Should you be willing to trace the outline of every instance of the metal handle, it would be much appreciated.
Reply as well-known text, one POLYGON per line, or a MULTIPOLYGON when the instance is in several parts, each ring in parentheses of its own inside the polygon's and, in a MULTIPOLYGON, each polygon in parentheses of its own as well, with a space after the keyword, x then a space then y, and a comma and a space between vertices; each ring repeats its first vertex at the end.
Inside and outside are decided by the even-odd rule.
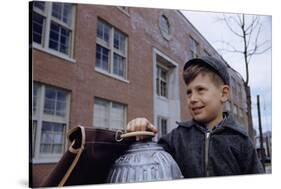
POLYGON ((152 137, 156 135, 152 132, 146 131, 137 131, 135 132, 131 132, 123 134, 122 133, 120 137, 123 138, 125 138, 139 136, 151 136, 152 137))

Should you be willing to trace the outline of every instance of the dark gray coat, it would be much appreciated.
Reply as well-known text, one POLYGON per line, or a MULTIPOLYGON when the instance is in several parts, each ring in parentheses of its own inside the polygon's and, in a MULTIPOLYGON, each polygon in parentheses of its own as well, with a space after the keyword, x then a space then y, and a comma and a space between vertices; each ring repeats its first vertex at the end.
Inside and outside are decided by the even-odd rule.
POLYGON ((165 150, 171 154, 176 161, 180 168, 184 177, 188 178, 210 176, 237 175, 248 174, 264 173, 264 170, 258 158, 254 147, 249 137, 243 128, 237 125, 231 115, 226 115, 226 117, 222 123, 212 131, 208 131, 204 126, 192 121, 178 123, 179 126, 166 135, 161 138, 158 143, 163 146, 165 150))

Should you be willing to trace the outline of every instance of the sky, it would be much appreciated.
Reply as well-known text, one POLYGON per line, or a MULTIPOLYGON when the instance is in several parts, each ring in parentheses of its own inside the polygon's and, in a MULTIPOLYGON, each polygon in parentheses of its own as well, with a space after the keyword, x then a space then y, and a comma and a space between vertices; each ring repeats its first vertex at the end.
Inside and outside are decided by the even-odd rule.
MULTIPOLYGON (((242 54, 225 51, 225 49, 232 49, 222 41, 226 41, 231 44, 237 49, 241 49, 243 44, 240 38, 238 37, 229 30, 226 25, 220 18, 223 18, 223 13, 215 12, 191 11, 181 11, 196 28, 208 41, 222 56, 232 68, 239 72, 245 81, 246 77, 245 66, 242 54)), ((261 121, 264 133, 266 131, 271 131, 272 98, 271 73, 272 69, 271 58, 271 48, 263 54, 254 56, 249 63, 249 84, 251 88, 252 109, 253 123, 258 135, 258 124, 257 101, 257 95, 260 95, 260 101, 261 121)), ((262 26, 259 38, 261 42, 267 40, 268 42, 267 46, 271 46, 271 24, 272 26, 271 16, 259 15, 262 26)), ((224 14, 227 16, 237 16, 234 14, 224 14)), ((238 31, 237 27, 234 31, 238 31)), ((234 26, 233 22, 231 26, 234 26)))

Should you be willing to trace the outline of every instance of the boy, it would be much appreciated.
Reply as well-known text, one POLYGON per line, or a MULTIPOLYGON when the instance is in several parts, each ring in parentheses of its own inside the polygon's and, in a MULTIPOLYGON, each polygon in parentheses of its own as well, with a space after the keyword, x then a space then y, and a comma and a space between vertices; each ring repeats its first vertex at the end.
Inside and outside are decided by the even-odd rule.
MULTIPOLYGON (((176 161, 180 168, 184 177, 189 178, 208 176, 236 175, 247 174, 264 173, 263 168, 258 158, 254 147, 244 129, 235 122, 231 115, 223 111, 224 103, 228 100, 229 92, 229 77, 226 65, 222 62, 212 57, 203 57, 189 60, 185 65, 183 75, 187 88, 187 93, 188 107, 192 117, 191 121, 177 123, 178 127, 174 129, 169 133, 161 138, 158 143, 163 146, 165 150, 171 154, 176 161)), ((128 123, 127 128, 128 132, 148 130, 156 133, 157 129, 145 118, 136 118, 128 123)), ((139 137, 137 140, 143 139, 139 137)))

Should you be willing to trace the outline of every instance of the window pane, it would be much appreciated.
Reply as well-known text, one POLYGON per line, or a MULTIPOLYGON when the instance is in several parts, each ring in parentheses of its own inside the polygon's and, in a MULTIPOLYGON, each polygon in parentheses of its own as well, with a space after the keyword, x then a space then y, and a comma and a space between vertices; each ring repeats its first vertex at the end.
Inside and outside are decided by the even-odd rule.
POLYGON ((159 66, 157 66, 157 70, 156 87, 156 94, 160 96, 167 97, 168 90, 167 86, 168 78, 168 71, 159 66))
POLYGON ((45 2, 43 2, 35 1, 34 3, 33 1, 33 6, 43 11, 44 11, 45 7, 45 2))
POLYGON ((161 70, 161 75, 160 75, 162 80, 166 81, 167 79, 167 71, 162 69, 161 70))
POLYGON ((109 71, 109 62, 108 64, 109 56, 109 50, 99 45, 96 45, 96 67, 100 68, 106 71, 109 71))
POLYGON ((61 153, 63 152, 64 142, 64 136, 65 124, 50 122, 43 122, 42 124, 42 128, 40 146, 40 152, 42 153, 46 153, 50 154, 55 153, 61 153))
POLYGON ((103 40, 107 43, 109 42, 109 38, 110 26, 103 22, 99 20, 97 24, 97 37, 103 40))
POLYGON ((44 109, 44 113, 51 115, 55 115, 64 117, 66 113, 66 97, 67 93, 61 90, 56 89, 51 87, 46 87, 45 92, 44 109))
POLYGON ((61 3, 53 3, 52 6, 52 16, 60 20, 62 19, 63 8, 63 4, 61 3))
POLYGON ((60 48, 60 52, 63 52, 65 54, 69 54, 69 47, 70 35, 70 31, 62 27, 61 28, 60 44, 61 45, 60 48))
POLYGON ((160 25, 161 31, 167 34, 169 34, 169 23, 167 17, 163 16, 161 16, 160 21, 160 25))
POLYGON ((66 102, 64 101, 57 101, 56 106, 56 114, 57 116, 61 116, 64 117, 66 112, 66 102))
POLYGON ((32 14, 32 32, 33 42, 35 42, 39 44, 42 44, 43 30, 44 21, 44 17, 34 12, 32 14))
POLYGON ((96 127, 109 128, 109 103, 103 100, 95 98, 94 109, 94 125, 92 126, 96 127))
POLYGON ((69 54, 69 50, 70 38, 71 33, 70 30, 67 29, 56 23, 52 22, 51 24, 50 35, 49 48, 60 51, 61 52, 65 54, 69 54))
POLYGON ((167 86, 166 82, 162 81, 160 83, 160 95, 166 97, 167 97, 167 87, 166 84, 167 86))
POLYGON ((36 139, 37 125, 37 121, 33 120, 32 129, 32 142, 31 140, 32 144, 32 157, 34 157, 35 149, 36 139))
POLYGON ((114 48, 118 49, 119 50, 123 53, 125 53, 125 39, 126 39, 125 35, 124 35, 121 33, 115 30, 114 35, 114 48))
POLYGON ((114 54, 113 69, 113 74, 123 77, 124 77, 124 58, 116 54, 114 54))
POLYGON ((124 106, 120 104, 114 103, 112 103, 112 107, 111 114, 110 113, 111 119, 110 117, 111 121, 111 128, 119 129, 123 129, 125 124, 124 119, 124 106))
POLYGON ((52 115, 56 114, 55 113, 55 100, 51 99, 45 98, 44 111, 44 113, 52 115))
POLYGON ((63 17, 62 21, 69 25, 70 27, 72 20, 72 5, 70 4, 64 4, 63 11, 63 17))
POLYGON ((33 107, 33 113, 36 113, 37 109, 39 92, 39 85, 38 85, 34 83, 33 86, 32 102, 33 106, 32 109, 33 107))

